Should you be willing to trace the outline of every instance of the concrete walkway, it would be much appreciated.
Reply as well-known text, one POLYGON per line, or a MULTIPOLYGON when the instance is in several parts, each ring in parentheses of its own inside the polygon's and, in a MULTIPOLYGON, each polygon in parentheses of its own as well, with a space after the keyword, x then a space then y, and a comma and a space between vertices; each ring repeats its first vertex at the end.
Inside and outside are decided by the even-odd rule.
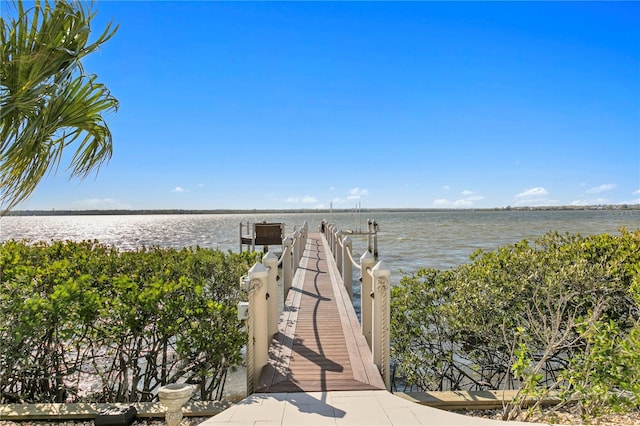
POLYGON ((412 425, 473 426, 516 426, 531 425, 530 423, 516 422, 506 422, 462 415, 417 404, 396 396, 384 390, 371 390, 367 391, 335 391, 323 392, 254 394, 201 424, 205 426, 212 425, 279 425, 284 426, 323 425, 395 425, 408 426, 412 425))

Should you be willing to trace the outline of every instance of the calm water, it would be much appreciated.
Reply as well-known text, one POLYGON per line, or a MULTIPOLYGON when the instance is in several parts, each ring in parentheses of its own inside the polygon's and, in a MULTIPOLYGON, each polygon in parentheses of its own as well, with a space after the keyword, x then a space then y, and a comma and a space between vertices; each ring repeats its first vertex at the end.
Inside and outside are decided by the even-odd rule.
MULTIPOLYGON (((104 216, 55 216, 5 217, 0 219, 0 241, 12 239, 44 240, 96 240, 126 251, 143 246, 179 247, 196 246, 216 248, 235 251, 239 251, 239 223, 262 221, 285 223, 287 233, 307 221, 312 231, 316 231, 321 220, 326 219, 335 223, 342 229, 366 229, 367 218, 375 219, 379 225, 378 242, 380 257, 394 273, 393 282, 398 281, 401 271, 410 272, 422 267, 446 268, 467 262, 471 254, 477 249, 490 250, 525 239, 532 240, 552 230, 588 235, 602 233, 617 233, 620 226, 632 230, 640 228, 640 210, 590 210, 586 211, 478 211, 412 212, 336 213, 275 214, 147 215, 104 216)), ((363 237, 353 236, 354 253, 361 254, 366 248, 366 241, 363 237)))
MULTIPOLYGON (((12 239, 25 239, 36 241, 95 239, 123 250, 130 250, 143 246, 175 247, 196 246, 216 248, 235 251, 239 250, 239 222, 285 222, 288 233, 308 221, 311 231, 317 230, 321 220, 326 219, 336 224, 342 229, 365 230, 367 218, 375 219, 379 225, 378 245, 380 257, 392 271, 392 282, 397 283, 404 272, 409 273, 421 267, 430 267, 443 269, 467 262, 471 254, 477 249, 490 250, 525 239, 533 240, 551 230, 588 235, 603 233, 616 234, 621 226, 633 230, 640 228, 640 211, 482 211, 375 213, 356 215, 350 213, 328 214, 192 215, 73 216, 4 217, 0 219, 0 241, 12 239)), ((246 370, 241 367, 228 377, 225 389, 225 398, 236 399, 246 394, 246 370)), ((354 253, 360 255, 366 248, 366 238, 353 236, 354 253)), ((357 311, 359 288, 355 287, 355 301, 357 311)))

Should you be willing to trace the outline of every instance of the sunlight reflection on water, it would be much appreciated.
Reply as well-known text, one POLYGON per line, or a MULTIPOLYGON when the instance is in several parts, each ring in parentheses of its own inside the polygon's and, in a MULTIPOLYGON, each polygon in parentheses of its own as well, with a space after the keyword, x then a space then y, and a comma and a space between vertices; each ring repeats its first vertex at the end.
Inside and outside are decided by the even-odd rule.
MULTIPOLYGON (((179 248, 196 246, 235 251, 239 251, 239 222, 285 222, 288 234, 308 220, 311 232, 317 231, 320 221, 327 218, 342 229, 366 229, 367 216, 376 220, 379 225, 378 247, 381 259, 391 268, 396 283, 402 270, 408 273, 422 267, 445 269, 467 262, 471 254, 478 249, 489 250, 525 239, 533 240, 552 230, 588 235, 600 233, 617 233, 619 228, 638 229, 640 225, 640 210, 599 211, 595 210, 545 211, 474 211, 463 210, 435 212, 371 212, 358 215, 349 212, 333 213, 291 213, 245 214, 68 216, 13 216, 0 218, 0 240, 23 239, 34 241, 69 240, 96 240, 123 250, 154 246, 179 248)), ((366 248, 366 237, 353 235, 354 253, 359 256, 366 248)))

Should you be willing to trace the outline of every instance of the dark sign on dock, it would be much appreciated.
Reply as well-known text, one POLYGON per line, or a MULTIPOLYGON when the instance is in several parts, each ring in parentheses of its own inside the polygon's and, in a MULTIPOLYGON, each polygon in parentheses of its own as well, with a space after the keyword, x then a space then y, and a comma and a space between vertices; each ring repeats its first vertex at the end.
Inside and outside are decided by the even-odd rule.
POLYGON ((281 245, 284 238, 284 231, 282 223, 257 223, 254 225, 255 237, 255 245, 281 245))

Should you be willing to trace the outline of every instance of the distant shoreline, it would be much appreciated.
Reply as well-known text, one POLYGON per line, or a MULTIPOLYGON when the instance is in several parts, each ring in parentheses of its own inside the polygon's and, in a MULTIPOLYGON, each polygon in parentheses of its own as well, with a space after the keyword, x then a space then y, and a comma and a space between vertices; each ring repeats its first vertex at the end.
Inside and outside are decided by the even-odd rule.
MULTIPOLYGON (((348 213, 355 212, 354 208, 347 209, 230 209, 150 209, 124 210, 110 209, 100 210, 96 209, 92 210, 20 210, 8 212, 6 216, 72 216, 81 215, 85 216, 96 215, 153 215, 182 214, 186 215, 193 214, 289 214, 312 213, 348 213)), ((571 211, 594 210, 640 210, 640 204, 633 205, 606 205, 572 206, 507 207, 485 208, 454 209, 440 208, 362 208, 357 211, 361 213, 374 212, 426 212, 497 211, 571 211)))

